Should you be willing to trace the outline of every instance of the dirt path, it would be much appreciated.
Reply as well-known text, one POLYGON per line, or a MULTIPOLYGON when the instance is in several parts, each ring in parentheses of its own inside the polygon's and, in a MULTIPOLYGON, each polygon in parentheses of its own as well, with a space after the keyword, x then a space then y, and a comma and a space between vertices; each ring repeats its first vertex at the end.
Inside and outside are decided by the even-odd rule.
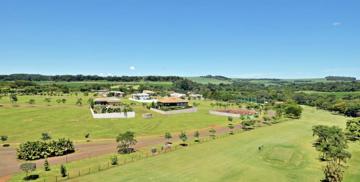
MULTIPOLYGON (((105 140, 101 141, 95 141, 88 143, 79 144, 75 144, 76 152, 72 154, 65 156, 48 158, 49 164, 60 164, 68 162, 80 160, 93 157, 99 156, 116 152, 116 144, 115 140, 105 140)), ((13 148, 6 148, 0 147, 0 182, 5 182, 9 180, 11 175, 15 173, 20 172, 19 167, 22 162, 25 162, 16 159, 16 150, 13 148)), ((138 138, 138 142, 135 147, 137 149, 161 144, 165 142, 164 136, 150 136, 138 138)), ((199 130, 201 137, 209 137, 209 129, 212 128, 216 129, 216 134, 219 135, 223 134, 229 131, 228 127, 214 126, 210 126, 210 127, 199 130)), ((32 161, 38 166, 42 166, 45 160, 32 161)), ((179 141, 178 137, 177 137, 179 133, 173 133, 173 142, 179 141)), ((187 132, 189 139, 192 139, 194 131, 187 132)), ((236 129, 239 129, 238 125, 236 129)))

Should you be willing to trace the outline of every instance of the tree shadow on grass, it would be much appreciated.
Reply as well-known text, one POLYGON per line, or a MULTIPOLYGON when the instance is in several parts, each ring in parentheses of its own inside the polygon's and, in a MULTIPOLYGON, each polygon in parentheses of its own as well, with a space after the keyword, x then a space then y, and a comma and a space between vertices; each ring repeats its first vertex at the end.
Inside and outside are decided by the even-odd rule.
POLYGON ((26 177, 24 177, 24 180, 27 181, 37 180, 39 177, 39 175, 35 174, 34 175, 30 175, 26 177))

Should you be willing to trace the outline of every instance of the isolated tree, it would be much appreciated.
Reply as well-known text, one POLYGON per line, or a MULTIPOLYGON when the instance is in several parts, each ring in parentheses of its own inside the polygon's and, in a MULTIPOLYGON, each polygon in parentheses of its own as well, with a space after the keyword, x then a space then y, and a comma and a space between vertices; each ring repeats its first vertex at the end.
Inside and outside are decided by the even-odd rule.
POLYGON ((303 110, 301 106, 294 104, 288 104, 290 105, 286 105, 284 109, 285 115, 290 118, 299 119, 301 117, 302 111, 303 110))
POLYGON ((118 165, 118 159, 117 155, 115 155, 110 158, 111 164, 111 165, 115 166, 113 165, 118 165))
POLYGON ((59 105, 62 101, 61 99, 57 99, 56 101, 59 105))
POLYGON ((65 104, 67 100, 64 98, 60 100, 62 101, 61 102, 64 104, 65 104))
POLYGON ((62 177, 66 177, 67 175, 67 170, 65 166, 65 165, 62 164, 60 167, 60 173, 62 177))
POLYGON ((229 134, 233 135, 234 133, 234 131, 233 131, 235 127, 234 126, 231 122, 230 124, 229 122, 228 127, 230 131, 229 134))
POLYGON ((167 141, 167 143, 172 143, 170 141, 172 138, 172 136, 170 132, 166 132, 164 136, 164 137, 167 141))
POLYGON ((233 121, 233 117, 229 116, 228 119, 229 122, 232 122, 233 121))
MULTIPOLYGON (((0 136, 0 139, 3 143, 7 141, 8 140, 8 136, 2 135, 4 136, 0 136)), ((3 145, 5 145, 4 143, 3 145)))
POLYGON ((26 175, 25 179, 27 180, 29 178, 29 174, 34 171, 36 170, 36 164, 34 163, 24 163, 20 165, 20 169, 26 173, 26 175))
POLYGON ((181 132, 179 136, 179 138, 182 142, 183 145, 186 145, 186 140, 187 142, 188 138, 185 132, 181 132))
POLYGON ((200 140, 200 132, 199 131, 195 131, 194 134, 195 142, 199 142, 200 140))
POLYGON ((209 136, 214 139, 216 138, 216 130, 213 128, 209 130, 210 135, 209 136))
POLYGON ((51 98, 45 98, 44 101, 45 102, 46 102, 48 106, 49 104, 50 106, 51 98))
POLYGON ((50 165, 46 156, 44 163, 44 170, 46 171, 50 171, 51 169, 50 170, 50 165))
POLYGON ((42 135, 41 139, 44 141, 50 140, 52 138, 50 134, 46 132, 44 133, 42 133, 42 135))
POLYGON ((12 104, 16 104, 18 100, 17 95, 15 94, 10 94, 9 99, 10 97, 10 101, 12 104))
POLYGON ((120 133, 117 137, 116 140, 118 143, 117 150, 118 148, 118 153, 124 154, 128 154, 134 151, 133 150, 132 148, 129 148, 137 143, 137 140, 135 138, 135 133, 130 131, 128 131, 124 133, 120 133))
POLYGON ((81 106, 82 106, 82 98, 78 98, 76 102, 76 105, 81 106))
POLYGON ((152 155, 155 155, 157 152, 157 148, 153 147, 152 149, 151 147, 151 151, 152 155))
POLYGON ((90 142, 90 133, 86 133, 85 136, 85 138, 87 142, 90 142))
POLYGON ((28 102, 28 104, 32 105, 35 104, 35 100, 34 99, 30 99, 28 102))

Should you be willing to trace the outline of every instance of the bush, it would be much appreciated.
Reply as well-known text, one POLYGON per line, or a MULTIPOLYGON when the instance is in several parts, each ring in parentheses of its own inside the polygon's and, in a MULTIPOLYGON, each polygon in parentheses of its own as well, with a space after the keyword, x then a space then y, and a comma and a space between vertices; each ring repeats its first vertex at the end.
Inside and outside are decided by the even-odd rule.
POLYGON ((66 177, 67 175, 67 170, 65 166, 63 165, 61 165, 60 168, 60 173, 62 177, 66 177))
POLYGON ((33 177, 28 175, 30 174, 28 173, 30 173, 36 170, 36 164, 34 163, 24 163, 20 165, 20 169, 26 173, 26 178, 25 176, 24 180, 29 180, 33 179, 33 177))
POLYGON ((44 170, 46 171, 50 171, 51 170, 50 167, 49 163, 47 159, 48 158, 45 158, 44 165, 44 170))
POLYGON ((46 142, 42 141, 33 141, 35 142, 30 141, 20 144, 19 148, 17 150, 17 156, 19 159, 28 160, 34 160, 41 159, 47 157, 60 156, 75 152, 75 149, 72 141, 64 139, 60 139, 57 141, 46 142))
POLYGON ((115 155, 111 157, 111 165, 114 165, 112 166, 117 165, 118 165, 118 157, 115 155))

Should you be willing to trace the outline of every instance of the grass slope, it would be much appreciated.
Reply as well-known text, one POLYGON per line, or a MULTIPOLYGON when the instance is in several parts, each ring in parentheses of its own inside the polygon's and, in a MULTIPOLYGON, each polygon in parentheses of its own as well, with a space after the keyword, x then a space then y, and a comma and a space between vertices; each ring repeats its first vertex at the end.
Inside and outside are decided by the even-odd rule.
POLYGON ((202 84, 222 84, 220 83, 226 84, 230 84, 233 82, 226 80, 221 80, 214 78, 198 77, 188 77, 188 79, 194 82, 202 84))
MULTIPOLYGON (((302 119, 290 121, 269 127, 259 128, 253 131, 240 134, 211 142, 193 146, 189 148, 182 150, 141 161, 136 162, 122 167, 115 168, 102 172, 72 180, 75 182, 85 181, 89 182, 102 180, 107 182, 124 181, 203 181, 209 182, 216 181, 262 181, 266 182, 311 181, 319 181, 322 177, 322 168, 325 163, 320 163, 317 158, 319 154, 314 149, 311 144, 314 140, 311 129, 313 125, 319 124, 345 126, 346 117, 333 115, 328 112, 306 107, 302 119), (263 151, 258 151, 258 146, 264 145, 263 151)), ((352 144, 350 149, 354 157, 350 160, 350 166, 346 172, 345 181, 350 182, 360 180, 359 168, 360 164, 360 148, 359 144, 352 144)))

